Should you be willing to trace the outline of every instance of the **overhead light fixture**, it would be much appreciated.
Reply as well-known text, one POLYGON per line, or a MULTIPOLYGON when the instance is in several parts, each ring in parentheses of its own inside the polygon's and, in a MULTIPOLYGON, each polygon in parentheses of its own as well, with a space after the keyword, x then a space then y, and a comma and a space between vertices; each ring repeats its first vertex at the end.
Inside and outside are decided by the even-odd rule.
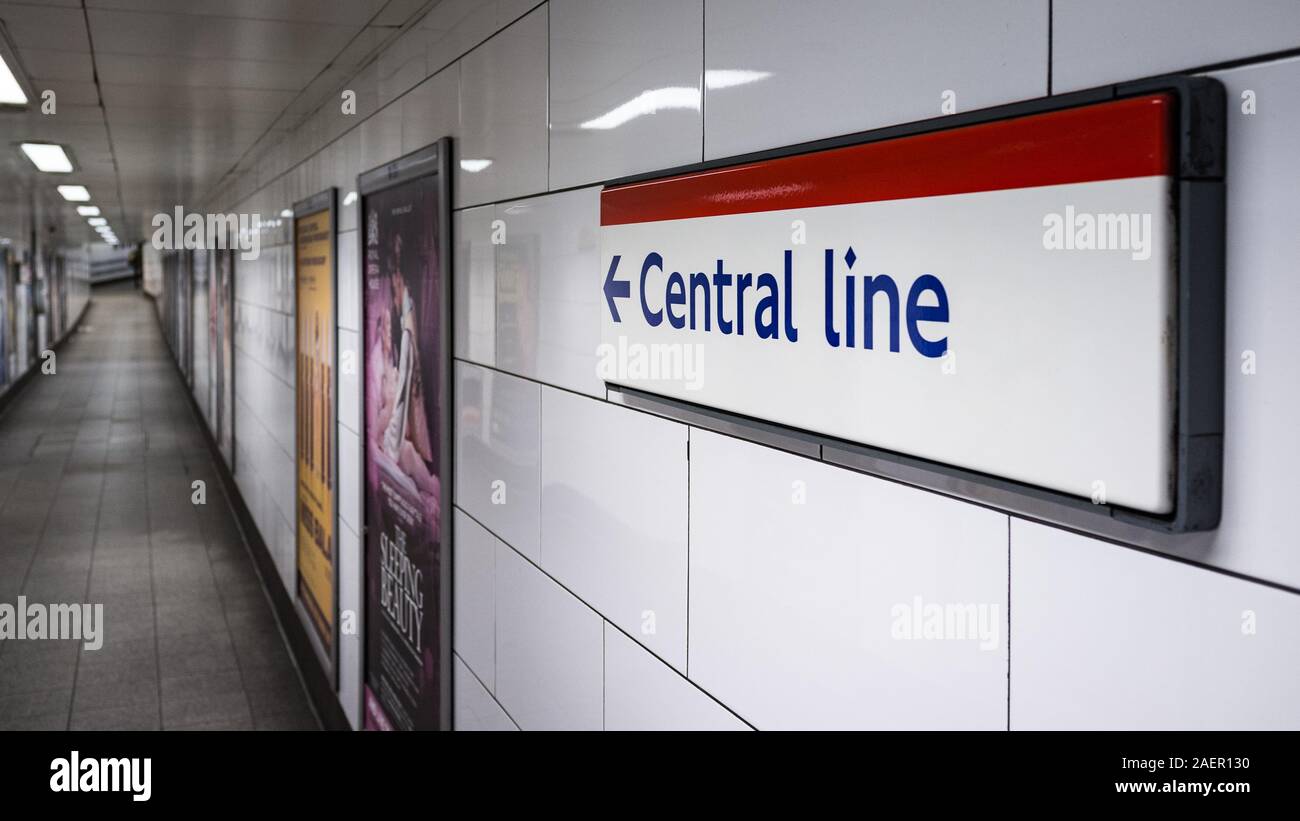
POLYGON ((57 187, 59 192, 67 201, 74 202, 82 202, 89 201, 91 197, 88 191, 84 186, 78 185, 61 185, 57 187))
POLYGON ((32 93, 24 75, 15 49, 2 22, 0 22, 0 106, 25 106, 29 103, 32 93))
POLYGON ((77 215, 91 217, 100 215, 100 209, 96 206, 77 206, 77 215))
POLYGON ((86 221, 92 226, 106 226, 107 222, 106 218, 100 217, 91 217, 86 221))
POLYGON ((58 144, 25 142, 21 144, 21 148, 39 171, 50 173, 72 173, 73 165, 63 146, 58 144))

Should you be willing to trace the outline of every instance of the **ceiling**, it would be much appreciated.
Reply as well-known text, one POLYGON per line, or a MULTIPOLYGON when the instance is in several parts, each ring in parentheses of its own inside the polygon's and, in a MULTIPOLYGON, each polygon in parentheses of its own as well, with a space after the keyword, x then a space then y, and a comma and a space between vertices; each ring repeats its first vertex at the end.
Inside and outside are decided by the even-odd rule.
POLYGON ((430 0, 37 0, 0 2, 0 17, 37 98, 27 111, 0 111, 0 237, 19 237, 37 213, 37 224, 56 226, 56 245, 96 241, 97 236, 55 190, 56 184, 83 184, 124 243, 149 237, 152 215, 204 199, 248 152, 258 153, 310 114, 400 31, 435 3, 430 0), (16 146, 23 141, 56 142, 68 147, 75 166, 72 174, 39 173, 16 146), (55 92, 56 113, 42 114, 39 96, 47 89, 55 92))

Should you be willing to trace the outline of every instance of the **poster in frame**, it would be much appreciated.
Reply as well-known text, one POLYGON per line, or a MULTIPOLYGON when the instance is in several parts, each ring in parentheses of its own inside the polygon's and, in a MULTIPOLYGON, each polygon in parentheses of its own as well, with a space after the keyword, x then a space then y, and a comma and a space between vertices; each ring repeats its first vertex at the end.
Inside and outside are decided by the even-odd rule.
POLYGON ((317 654, 333 686, 337 687, 338 634, 338 470, 337 447, 338 398, 337 217, 337 190, 332 187, 294 205, 293 241, 295 318, 296 574, 296 606, 317 654))
POLYGON ((451 481, 452 449, 450 138, 444 139, 358 176, 358 217, 362 315, 364 590, 365 599, 362 709, 366 729, 451 729, 451 481))

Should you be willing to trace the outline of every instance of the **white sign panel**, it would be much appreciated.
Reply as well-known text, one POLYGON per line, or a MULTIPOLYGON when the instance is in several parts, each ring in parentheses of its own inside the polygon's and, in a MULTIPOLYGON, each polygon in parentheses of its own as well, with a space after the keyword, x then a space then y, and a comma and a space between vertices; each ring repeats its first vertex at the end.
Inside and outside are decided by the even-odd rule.
POLYGON ((616 384, 1106 503, 1164 515, 1174 508, 1177 296, 1168 95, 1152 95, 606 189, 602 201, 603 378, 616 384))

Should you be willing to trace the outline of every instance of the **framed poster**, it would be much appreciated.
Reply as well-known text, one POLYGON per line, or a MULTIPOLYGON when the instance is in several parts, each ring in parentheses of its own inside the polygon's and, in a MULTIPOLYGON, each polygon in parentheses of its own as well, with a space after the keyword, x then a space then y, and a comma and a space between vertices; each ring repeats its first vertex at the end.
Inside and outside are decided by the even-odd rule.
POLYGON ((337 607, 338 576, 336 515, 337 505, 337 342, 336 189, 332 188, 294 205, 295 323, 296 357, 295 363, 297 492, 296 501, 296 601, 322 663, 332 681, 336 681, 338 632, 337 607))
POLYGON ((449 138, 443 140, 362 175, 358 178, 363 320, 364 428, 364 533, 366 581, 364 723, 367 729, 450 729, 451 368, 449 138))

